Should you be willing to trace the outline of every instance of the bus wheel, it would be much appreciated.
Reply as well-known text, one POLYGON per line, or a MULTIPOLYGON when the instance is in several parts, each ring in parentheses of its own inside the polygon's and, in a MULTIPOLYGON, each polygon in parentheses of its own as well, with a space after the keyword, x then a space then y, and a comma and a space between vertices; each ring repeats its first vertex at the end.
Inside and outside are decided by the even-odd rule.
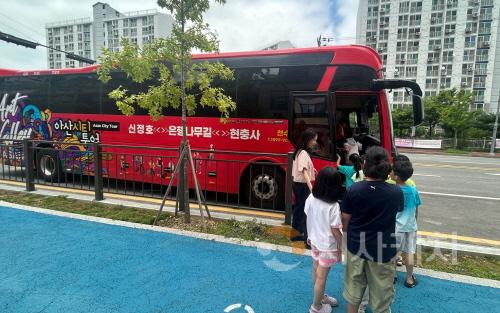
POLYGON ((50 150, 42 150, 37 153, 37 169, 39 177, 44 179, 45 181, 56 182, 60 181, 62 178, 62 170, 60 162, 56 151, 50 150))
POLYGON ((271 210, 284 210, 285 182, 285 176, 281 168, 275 168, 275 165, 254 165, 251 171, 252 177, 249 170, 243 179, 242 188, 243 201, 250 201, 250 206, 257 208, 271 210))

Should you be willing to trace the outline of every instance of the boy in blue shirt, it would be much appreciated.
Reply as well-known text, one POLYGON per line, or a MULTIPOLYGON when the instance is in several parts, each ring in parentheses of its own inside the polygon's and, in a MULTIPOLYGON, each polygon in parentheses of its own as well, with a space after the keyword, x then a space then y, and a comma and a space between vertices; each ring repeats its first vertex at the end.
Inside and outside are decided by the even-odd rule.
POLYGON ((413 186, 408 185, 407 182, 413 174, 413 168, 411 162, 408 160, 396 160, 393 165, 393 170, 391 173, 391 177, 400 187, 404 197, 404 207, 403 211, 397 213, 396 218, 396 240, 399 253, 403 252, 406 256, 406 279, 404 285, 409 288, 413 288, 418 284, 413 274, 414 260, 414 255, 416 251, 417 227, 417 220, 418 208, 421 204, 421 202, 417 189, 413 186))

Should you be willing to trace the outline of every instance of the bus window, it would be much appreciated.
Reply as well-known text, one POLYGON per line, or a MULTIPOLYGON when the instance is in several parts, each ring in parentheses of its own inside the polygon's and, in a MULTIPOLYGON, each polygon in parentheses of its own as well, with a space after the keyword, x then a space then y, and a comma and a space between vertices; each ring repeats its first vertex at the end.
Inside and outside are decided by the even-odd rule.
MULTIPOLYGON (((103 114, 122 115, 121 111, 117 107, 115 101, 108 96, 109 92, 121 86, 126 89, 128 95, 132 94, 136 94, 147 91, 148 86, 152 84, 147 81, 141 84, 133 82, 130 78, 127 77, 125 73, 120 71, 112 72, 112 79, 105 84, 102 85, 101 109, 101 113, 103 114)), ((148 113, 146 110, 135 106, 135 111, 134 115, 147 115, 148 113)))
POLYGON ((25 104, 32 104, 37 106, 41 109, 45 109, 47 106, 48 98, 49 76, 16 76, 12 77, 6 77, 1 87, 2 98, 6 94, 8 94, 9 102, 18 92, 20 96, 27 96, 27 98, 23 100, 25 104))
POLYGON ((307 95, 302 95, 294 96, 292 106, 293 104, 292 139, 296 145, 299 144, 301 134, 305 129, 312 128, 318 133, 318 147, 312 153, 317 156, 331 159, 333 154, 332 147, 331 132, 327 96, 323 95, 305 94, 307 95))
POLYGON ((81 112, 87 114, 99 114, 100 98, 99 96, 101 83, 97 78, 95 74, 79 74, 75 75, 69 74, 67 75, 53 75, 50 81, 49 108, 52 112, 63 113, 74 113, 81 112))

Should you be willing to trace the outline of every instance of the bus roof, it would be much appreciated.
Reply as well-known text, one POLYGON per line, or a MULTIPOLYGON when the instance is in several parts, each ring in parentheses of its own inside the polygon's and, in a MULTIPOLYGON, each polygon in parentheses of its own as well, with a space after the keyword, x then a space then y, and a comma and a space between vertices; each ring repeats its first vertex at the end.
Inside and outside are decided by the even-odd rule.
MULTIPOLYGON (((382 63, 380 58, 376 51, 369 47, 361 45, 344 45, 342 46, 332 46, 275 50, 250 51, 242 52, 230 52, 206 54, 197 54, 193 55, 193 59, 197 60, 223 58, 235 58, 244 57, 265 56, 299 54, 309 54, 323 52, 330 52, 334 56, 331 64, 336 65, 363 65, 368 66, 379 72, 382 68, 382 63)), ((93 73, 99 66, 99 64, 80 68, 49 69, 39 70, 24 70, 0 69, 0 76, 19 76, 42 75, 74 74, 83 73, 93 73)))

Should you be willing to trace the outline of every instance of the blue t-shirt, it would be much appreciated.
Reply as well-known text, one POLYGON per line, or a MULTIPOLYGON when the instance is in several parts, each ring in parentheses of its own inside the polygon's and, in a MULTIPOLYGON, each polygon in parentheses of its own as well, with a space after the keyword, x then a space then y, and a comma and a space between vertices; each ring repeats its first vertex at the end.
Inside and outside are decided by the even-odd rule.
POLYGON ((402 192, 404 196, 404 210, 398 213, 396 217, 396 232, 413 232, 417 231, 416 213, 417 207, 421 205, 421 200, 418 193, 417 189, 413 186, 403 185, 405 186, 400 186, 402 192))
POLYGON ((389 184, 382 180, 376 181, 365 181, 354 183, 346 192, 341 207, 342 212, 351 215, 351 219, 348 225, 347 234, 347 249, 353 254, 372 261, 385 263, 391 261, 396 255, 395 225, 397 212, 402 211, 404 205, 403 194, 399 186, 389 184))
POLYGON ((354 183, 352 176, 356 173, 353 165, 338 165, 338 169, 340 173, 344 174, 346 178, 346 189, 350 188, 354 183))

